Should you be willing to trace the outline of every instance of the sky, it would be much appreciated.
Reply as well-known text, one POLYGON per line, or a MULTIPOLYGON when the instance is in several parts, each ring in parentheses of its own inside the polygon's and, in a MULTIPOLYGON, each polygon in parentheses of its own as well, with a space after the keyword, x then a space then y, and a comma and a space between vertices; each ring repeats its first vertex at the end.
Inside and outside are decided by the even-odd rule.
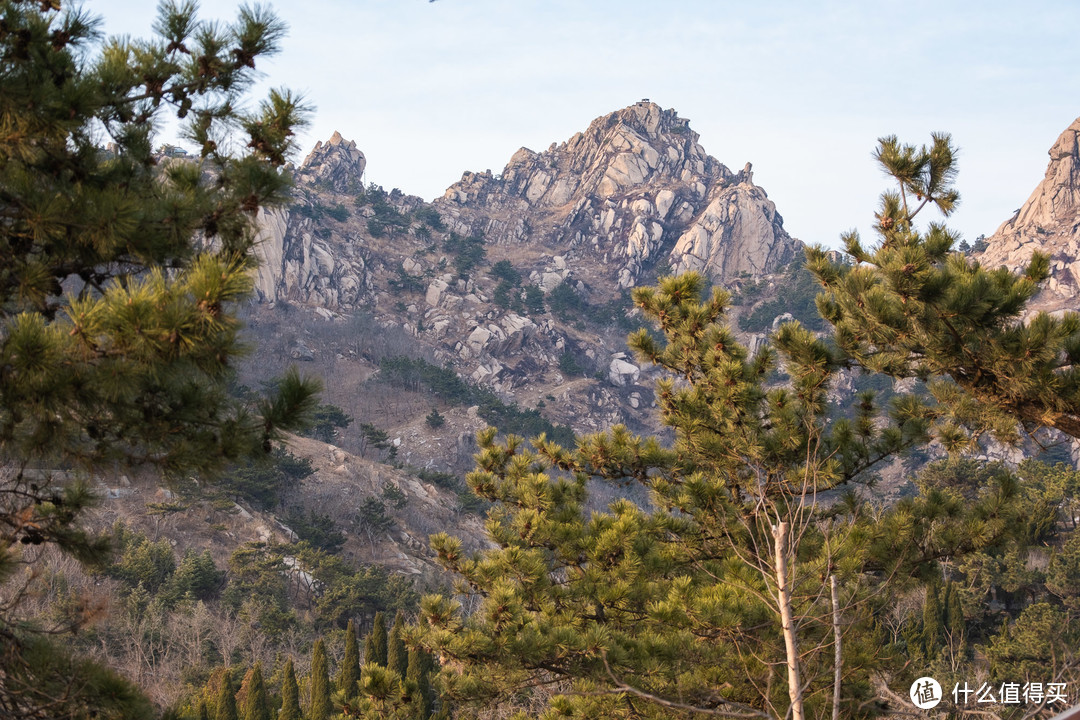
MULTIPOLYGON (((302 93, 315 108, 310 127, 301 135, 302 154, 337 130, 366 153, 366 180, 433 200, 466 171, 500 171, 518 147, 542 150, 585 129, 593 119, 646 98, 689 119, 705 150, 735 171, 752 161, 755 180, 775 203, 789 233, 805 242, 836 246, 840 233, 856 228, 867 238, 879 196, 888 184, 871 157, 878 137, 892 133, 909 143, 928 143, 932 131, 950 132, 959 148, 961 206, 947 222, 968 240, 991 233, 1025 201, 1045 173, 1050 145, 1080 113, 1080 4, 1073 0, 960 2, 911 0, 905 3, 693 0, 278 0, 270 5, 290 29, 279 54, 259 64, 263 87, 287 87, 302 93)), ((83 7, 103 18, 106 33, 149 37, 155 10, 146 0, 88 0, 83 7)), ((225 20, 234 17, 236 2, 204 3, 203 18, 225 20)))

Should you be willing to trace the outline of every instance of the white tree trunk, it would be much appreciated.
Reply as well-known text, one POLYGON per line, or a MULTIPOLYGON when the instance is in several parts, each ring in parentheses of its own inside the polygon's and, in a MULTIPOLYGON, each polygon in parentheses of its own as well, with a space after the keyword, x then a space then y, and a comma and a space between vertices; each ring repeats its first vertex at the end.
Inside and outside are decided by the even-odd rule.
POLYGON ((834 642, 834 686, 832 712, 832 720, 838 720, 841 696, 842 661, 840 619, 840 612, 838 602, 838 593, 836 575, 830 575, 831 597, 833 620, 834 642))
POLYGON ((789 692, 792 716, 792 720, 804 720, 804 715, 798 651, 791 606, 790 588, 788 584, 787 549, 787 540, 789 526, 787 522, 779 522, 775 527, 773 532, 775 540, 775 567, 777 583, 777 599, 781 614, 782 626, 786 649, 789 692))

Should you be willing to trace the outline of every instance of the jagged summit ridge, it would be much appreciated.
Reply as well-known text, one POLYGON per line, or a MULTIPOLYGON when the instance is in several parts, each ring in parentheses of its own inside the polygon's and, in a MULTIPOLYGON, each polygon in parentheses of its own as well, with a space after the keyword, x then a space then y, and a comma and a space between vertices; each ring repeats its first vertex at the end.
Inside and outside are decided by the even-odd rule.
POLYGON ((366 157, 357 147, 355 141, 346 141, 339 132, 335 131, 327 142, 318 141, 296 172, 296 178, 299 183, 311 185, 325 184, 337 192, 351 192, 362 186, 363 174, 366 168, 366 157))
POLYGON ((799 244, 783 230, 782 219, 762 188, 754 185, 750 166, 736 174, 704 151, 686 119, 653 103, 643 101, 593 120, 587 130, 538 153, 523 147, 513 155, 501 174, 467 172, 435 204, 462 231, 482 230, 497 243, 529 242, 567 249, 577 263, 594 264, 611 272, 620 287, 635 285, 646 267, 665 264, 675 271, 695 269, 721 281, 742 273, 761 275, 793 259, 799 244))
POLYGON ((1080 166, 1080 118, 1077 118, 1059 137, 1049 151, 1050 160, 1045 176, 1029 198, 1014 216, 1002 224, 988 240, 988 245, 981 257, 983 264, 990 266, 1004 265, 1014 269, 1027 262, 1036 249, 1051 255, 1051 277, 1039 303, 1051 309, 1080 294, 1080 166))

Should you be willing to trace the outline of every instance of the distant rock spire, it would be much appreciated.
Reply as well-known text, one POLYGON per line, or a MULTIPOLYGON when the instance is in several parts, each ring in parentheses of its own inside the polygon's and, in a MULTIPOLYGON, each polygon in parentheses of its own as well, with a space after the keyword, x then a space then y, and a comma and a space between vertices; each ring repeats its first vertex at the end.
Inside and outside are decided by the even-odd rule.
POLYGON ((1038 250, 1051 256, 1051 277, 1036 304, 1050 310, 1061 308, 1077 309, 1075 300, 1080 292, 1080 118, 1077 118, 1059 137, 1049 151, 1050 161, 1044 178, 1021 208, 1008 220, 1004 222, 988 240, 987 248, 978 259, 985 265, 994 267, 1003 265, 1013 269, 1027 263, 1033 251, 1038 250))
POLYGON ((345 140, 339 132, 335 131, 326 143, 319 141, 302 163, 296 174, 298 182, 314 184, 328 184, 330 188, 338 192, 352 192, 362 186, 363 176, 366 166, 366 158, 353 141, 345 140))

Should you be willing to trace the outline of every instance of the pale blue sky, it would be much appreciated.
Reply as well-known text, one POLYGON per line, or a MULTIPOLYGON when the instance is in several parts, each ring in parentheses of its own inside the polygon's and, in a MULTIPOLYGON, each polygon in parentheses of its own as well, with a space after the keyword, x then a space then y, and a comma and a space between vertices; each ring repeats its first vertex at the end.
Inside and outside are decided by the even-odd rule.
MULTIPOLYGON (((756 182, 767 190, 794 237, 833 245, 841 232, 856 226, 866 234, 884 181, 870 158, 878 136, 893 133, 910 142, 925 142, 933 130, 951 131, 961 152, 959 184, 963 203, 949 223, 970 239, 990 233, 1022 204, 1044 173, 1049 145, 1080 113, 1080 4, 1070 0, 1019 2, 729 2, 725 0, 437 0, 279 0, 271 5, 291 28, 281 54, 261 66, 269 83, 299 89, 317 107, 312 126, 302 139, 305 150, 337 129, 368 157, 367 180, 432 199, 468 170, 500 170, 519 146, 542 150, 584 129, 593 118, 647 97, 689 119, 706 150, 735 171, 753 161, 756 182)), ((85 7, 105 18, 107 32, 148 36, 154 13, 152 3, 127 0, 90 0, 85 7)), ((228 17, 236 2, 204 3, 204 16, 228 17)))

